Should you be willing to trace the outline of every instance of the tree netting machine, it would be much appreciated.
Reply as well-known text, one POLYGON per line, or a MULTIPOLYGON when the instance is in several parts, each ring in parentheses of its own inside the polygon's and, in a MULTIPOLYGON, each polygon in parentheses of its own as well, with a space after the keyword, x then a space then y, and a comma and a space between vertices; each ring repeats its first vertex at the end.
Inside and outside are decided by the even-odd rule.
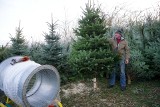
MULTIPOLYGON (((61 107, 63 107, 62 106, 59 100, 60 80, 59 74, 56 68, 50 65, 41 65, 35 62, 30 60, 28 57, 24 56, 14 56, 16 57, 11 57, 5 60, 1 63, 0 64, 0 90, 2 90, 6 96, 19 106, 22 107, 47 107, 50 105, 51 107, 51 104, 56 103, 61 107)), ((2 107, 2 102, 1 105, 2 107)))

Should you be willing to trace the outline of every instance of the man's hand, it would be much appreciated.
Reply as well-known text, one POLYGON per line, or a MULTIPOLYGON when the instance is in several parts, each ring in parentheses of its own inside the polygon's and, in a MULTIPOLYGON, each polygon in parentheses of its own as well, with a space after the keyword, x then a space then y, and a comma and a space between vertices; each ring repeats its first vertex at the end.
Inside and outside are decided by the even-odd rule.
POLYGON ((128 64, 129 63, 129 59, 126 59, 125 62, 125 64, 128 64))

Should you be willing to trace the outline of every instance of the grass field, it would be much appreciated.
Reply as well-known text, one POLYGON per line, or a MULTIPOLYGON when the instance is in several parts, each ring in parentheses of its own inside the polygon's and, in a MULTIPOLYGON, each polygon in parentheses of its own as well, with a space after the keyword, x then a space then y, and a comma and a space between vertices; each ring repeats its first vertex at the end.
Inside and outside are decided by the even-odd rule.
MULTIPOLYGON (((86 92, 84 89, 84 92, 73 94, 71 94, 66 97, 64 96, 64 92, 61 92, 61 99, 64 106, 65 107, 160 107, 160 81, 156 80, 154 81, 132 82, 132 84, 127 86, 127 90, 125 91, 121 91, 118 82, 113 88, 109 89, 107 88, 107 84, 106 80, 99 80, 98 83, 99 90, 95 91, 92 90, 92 89, 86 92)), ((85 81, 85 86, 90 87, 91 87, 92 82, 90 81, 85 81)), ((69 85, 67 86, 64 87, 66 88, 70 88, 69 85)))
MULTIPOLYGON (((93 91, 93 82, 90 80, 81 81, 81 82, 70 83, 61 87, 60 98, 61 96, 61 101, 64 107, 160 107, 160 82, 159 80, 149 81, 133 81, 131 85, 127 85, 127 89, 125 91, 121 91, 119 86, 119 82, 118 81, 114 88, 108 89, 107 86, 107 81, 104 79, 102 79, 97 81, 99 90, 93 91), (65 93, 68 92, 68 94, 65 93)), ((4 95, 3 97, 0 97, 0 101, 4 101, 5 99, 4 95)))

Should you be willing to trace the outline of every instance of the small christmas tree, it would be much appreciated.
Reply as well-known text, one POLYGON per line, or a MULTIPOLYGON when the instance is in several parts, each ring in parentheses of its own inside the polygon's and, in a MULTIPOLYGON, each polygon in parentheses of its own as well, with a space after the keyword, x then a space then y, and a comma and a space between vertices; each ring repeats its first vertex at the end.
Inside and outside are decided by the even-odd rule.
POLYGON ((1 62, 7 58, 9 54, 9 48, 7 47, 8 43, 7 42, 6 46, 3 46, 3 44, 0 48, 0 62, 1 62))
POLYGON ((59 41, 60 39, 60 35, 56 33, 55 28, 56 24, 54 23, 53 22, 53 18, 51 23, 46 23, 48 24, 49 32, 50 33, 44 33, 46 43, 43 48, 44 50, 43 55, 42 57, 45 64, 50 64, 56 67, 59 65, 60 65, 62 54, 62 48, 59 41))
POLYGON ((20 55, 28 55, 29 51, 28 46, 25 39, 24 40, 24 36, 22 34, 22 30, 24 30, 20 27, 20 23, 18 28, 16 28, 16 36, 15 37, 11 37, 12 44, 10 50, 10 52, 11 56, 20 55))
POLYGON ((43 54, 43 48, 44 44, 37 42, 33 42, 31 45, 30 49, 30 53, 31 59, 38 63, 43 64, 44 62, 42 58, 43 54))

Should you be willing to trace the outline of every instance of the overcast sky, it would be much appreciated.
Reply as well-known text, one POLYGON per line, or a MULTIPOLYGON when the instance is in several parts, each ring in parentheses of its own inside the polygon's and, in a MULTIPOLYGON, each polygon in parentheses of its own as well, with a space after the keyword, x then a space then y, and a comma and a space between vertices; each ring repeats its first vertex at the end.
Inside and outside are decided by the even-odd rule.
MULTIPOLYGON (((82 14, 82 8, 84 8, 86 3, 89 1, 87 0, 0 0, 0 45, 5 45, 8 41, 9 43, 11 35, 15 37, 15 28, 19 26, 19 21, 21 21, 21 26, 23 29, 23 34, 28 41, 43 41, 44 37, 42 36, 43 32, 47 32, 47 26, 46 22, 50 22, 51 18, 51 13, 54 21, 58 21, 57 23, 61 25, 57 27, 63 26, 62 22, 66 21, 67 20, 69 22, 70 26, 75 26, 77 22, 77 20, 82 14)), ((159 3, 160 0, 94 0, 95 5, 96 3, 101 4, 101 8, 102 8, 104 12, 107 11, 112 11, 113 8, 118 5, 123 5, 127 6, 128 9, 133 10, 142 10, 146 8, 151 8, 155 6, 159 3)))

